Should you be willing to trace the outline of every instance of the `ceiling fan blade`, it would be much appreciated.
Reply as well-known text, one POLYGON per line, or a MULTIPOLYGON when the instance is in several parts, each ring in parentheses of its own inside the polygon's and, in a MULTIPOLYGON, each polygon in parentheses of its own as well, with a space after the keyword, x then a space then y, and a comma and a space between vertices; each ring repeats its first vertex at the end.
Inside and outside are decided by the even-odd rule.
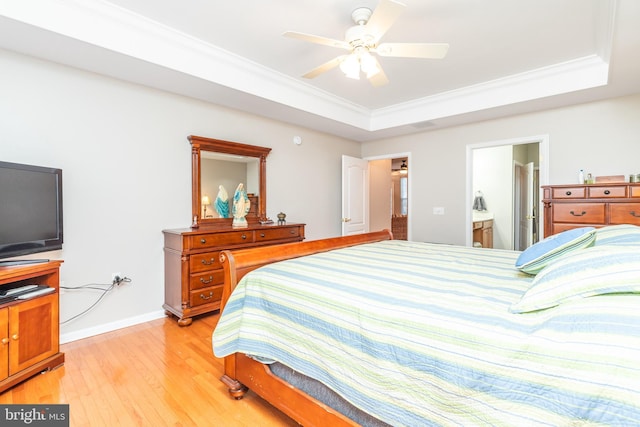
POLYGON ((298 39, 309 42, 319 44, 350 50, 351 46, 347 43, 343 41, 328 38, 320 36, 313 35, 291 31, 287 31, 282 34, 286 37, 298 39))
POLYGON ((310 79, 317 77, 317 76, 334 68, 340 64, 344 59, 348 55, 341 55, 319 66, 303 75, 302 77, 310 79))
POLYGON ((374 51, 379 55, 385 57, 402 57, 417 58, 440 59, 445 57, 449 48, 449 44, 445 43, 381 43, 374 51))
POLYGON ((377 66, 379 70, 376 74, 369 78, 369 82, 375 87, 377 87, 385 85, 389 83, 389 81, 377 58, 374 57, 377 66))
POLYGON ((405 5, 393 0, 381 0, 366 25, 367 33, 374 37, 373 44, 377 43, 393 24, 401 14, 405 7, 405 5))

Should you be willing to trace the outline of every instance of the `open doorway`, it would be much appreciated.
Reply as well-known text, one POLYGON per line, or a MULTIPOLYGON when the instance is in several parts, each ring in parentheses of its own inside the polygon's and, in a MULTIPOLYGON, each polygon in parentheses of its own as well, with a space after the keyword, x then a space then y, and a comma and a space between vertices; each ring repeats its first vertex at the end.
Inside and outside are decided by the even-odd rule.
POLYGON ((410 160, 407 152, 383 157, 369 158, 369 184, 370 230, 391 229, 395 239, 404 240, 410 239, 410 225, 409 221, 410 211, 410 160))
POLYGON ((475 195, 482 194, 486 210, 481 219, 485 220, 490 217, 493 223, 493 248, 521 250, 543 237, 538 226, 543 223, 539 197, 539 188, 548 182, 548 135, 537 136, 495 141, 467 146, 467 245, 471 246, 473 242, 474 215, 477 211, 473 209, 475 195), (528 178, 523 168, 533 171, 533 175, 528 178), (527 185, 531 186, 531 190, 524 190, 527 185), (526 200, 531 197, 529 207, 526 200))
POLYGON ((407 158, 400 158, 396 159, 392 159, 391 166, 391 181, 392 185, 391 196, 391 229, 395 240, 407 240, 408 214, 408 171, 407 158))

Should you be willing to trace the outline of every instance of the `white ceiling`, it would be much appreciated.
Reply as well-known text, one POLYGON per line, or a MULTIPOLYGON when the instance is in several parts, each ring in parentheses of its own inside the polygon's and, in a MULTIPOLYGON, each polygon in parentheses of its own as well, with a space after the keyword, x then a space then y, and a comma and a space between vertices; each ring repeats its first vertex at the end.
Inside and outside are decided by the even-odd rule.
POLYGON ((640 0, 403 0, 407 7, 381 42, 445 42, 451 44, 446 58, 440 60, 379 58, 391 83, 375 88, 365 79, 358 81, 348 79, 336 68, 311 80, 299 76, 345 51, 281 36, 287 29, 342 40, 346 29, 352 25, 351 12, 362 5, 374 10, 379 0, 110 0, 38 0, 4 1, 0 1, 0 47, 15 51, 304 126, 360 141, 371 140, 526 112, 640 92, 640 0))

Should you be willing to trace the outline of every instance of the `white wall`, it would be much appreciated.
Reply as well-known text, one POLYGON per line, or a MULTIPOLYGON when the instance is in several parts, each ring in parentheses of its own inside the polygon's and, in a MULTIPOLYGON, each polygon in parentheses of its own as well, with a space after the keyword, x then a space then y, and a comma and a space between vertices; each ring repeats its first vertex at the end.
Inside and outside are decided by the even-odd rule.
POLYGON ((625 97, 498 119, 412 135, 362 143, 362 157, 372 157, 391 152, 410 151, 412 166, 412 215, 410 219, 412 230, 412 240, 439 242, 464 245, 466 240, 465 230, 466 212, 466 145, 549 134, 549 180, 550 184, 575 183, 577 171, 581 168, 595 176, 640 173, 640 94, 625 97), (445 207, 445 215, 432 215, 435 206, 445 207))
MULTIPOLYGON (((284 210, 289 221, 306 223, 307 240, 340 235, 341 195, 341 155, 360 156, 360 147, 358 143, 179 96, 0 50, 0 160, 63 168, 64 250, 37 256, 64 259, 60 277, 66 287, 93 283, 110 283, 113 272, 121 272, 133 281, 111 293, 91 313, 61 327, 63 342, 163 315, 163 229, 189 227, 191 211, 191 150, 186 136, 192 134, 271 147, 267 169, 268 215, 272 217, 284 210), (294 134, 304 138, 301 146, 293 145, 294 134)), ((90 306, 100 296, 95 292, 66 292, 61 295, 61 321, 90 306)))

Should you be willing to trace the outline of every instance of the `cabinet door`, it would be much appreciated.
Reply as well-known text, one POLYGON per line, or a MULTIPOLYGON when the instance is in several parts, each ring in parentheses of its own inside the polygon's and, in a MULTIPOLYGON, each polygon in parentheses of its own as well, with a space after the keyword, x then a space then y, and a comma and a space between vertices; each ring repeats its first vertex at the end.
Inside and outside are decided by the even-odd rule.
POLYGON ((59 348, 59 332, 57 294, 37 297, 14 306, 9 307, 9 374, 12 375, 24 369, 57 353, 59 348))
POLYGON ((0 309, 0 381, 6 379, 9 374, 9 366, 8 362, 9 354, 9 339, 8 316, 8 309, 6 308, 4 309, 0 309))

